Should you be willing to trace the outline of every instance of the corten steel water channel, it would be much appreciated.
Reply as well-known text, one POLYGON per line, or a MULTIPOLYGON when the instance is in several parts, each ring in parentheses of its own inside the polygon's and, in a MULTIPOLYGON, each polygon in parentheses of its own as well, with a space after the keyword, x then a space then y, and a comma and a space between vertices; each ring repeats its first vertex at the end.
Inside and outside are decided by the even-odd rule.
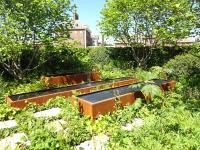
MULTIPOLYGON (((90 116, 92 119, 96 119, 99 115, 103 115, 116 110, 117 103, 119 103, 120 107, 122 107, 128 104, 133 104, 137 98, 141 98, 143 99, 145 98, 141 91, 141 88, 137 87, 133 88, 130 87, 130 85, 125 85, 125 86, 108 89, 87 94, 81 95, 77 97, 74 96, 72 100, 74 103, 75 99, 77 101, 79 106, 79 110, 81 114, 90 116)), ((173 89, 175 85, 175 81, 173 80, 169 80, 171 81, 165 80, 155 79, 151 81, 153 82, 151 83, 142 83, 145 84, 151 84, 158 85, 162 90, 163 91, 171 90, 173 89)), ((139 83, 137 83, 132 84, 135 85, 139 83)))
POLYGON ((75 73, 61 74, 45 76, 41 78, 42 82, 43 80, 45 84, 51 85, 55 85, 70 84, 78 84, 83 82, 87 82, 88 80, 91 81, 99 81, 100 79, 100 75, 98 71, 93 71, 91 72, 85 72, 75 73))
POLYGON ((75 92, 78 94, 82 94, 89 93, 95 90, 101 90, 105 88, 118 87, 131 84, 137 81, 136 80, 136 79, 128 77, 123 77, 125 78, 120 78, 112 79, 105 81, 101 81, 86 83, 75 85, 57 88, 44 90, 36 91, 37 92, 24 93, 15 95, 7 96, 6 99, 7 103, 11 106, 17 108, 22 108, 26 107, 27 103, 32 102, 33 102, 40 105, 46 102, 51 98, 53 98, 57 96, 61 96, 70 97, 74 94, 72 93, 75 92))

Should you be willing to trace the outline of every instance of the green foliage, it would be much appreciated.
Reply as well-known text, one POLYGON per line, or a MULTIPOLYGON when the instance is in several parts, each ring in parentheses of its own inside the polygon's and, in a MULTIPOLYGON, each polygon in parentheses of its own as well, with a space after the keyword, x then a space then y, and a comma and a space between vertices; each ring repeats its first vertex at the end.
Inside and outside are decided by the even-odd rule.
POLYGON ((170 40, 177 39, 177 37, 185 37, 188 33, 193 27, 196 15, 192 13, 190 9, 190 5, 187 0, 177 1, 178 0, 168 1, 164 1, 161 3, 158 1, 151 0, 147 2, 135 0, 131 2, 127 0, 109 0, 106 4, 102 11, 102 20, 100 25, 103 31, 108 35, 112 35, 117 38, 125 38, 125 42, 131 45, 131 43, 137 42, 136 37, 138 33, 146 38, 151 38, 147 36, 153 36, 157 40, 156 43, 166 40, 170 40), (187 18, 187 21, 184 20, 187 18), (129 37, 130 39, 126 39, 129 37))
POLYGON ((45 60, 43 61, 48 60, 37 70, 39 71, 43 74, 45 75, 50 74, 60 74, 70 72, 82 72, 92 70, 92 65, 89 63, 88 52, 91 50, 87 48, 74 48, 73 45, 67 44, 69 45, 55 45, 57 46, 50 48, 52 49, 45 49, 45 53, 44 51, 42 58, 45 60))
POLYGON ((111 66, 106 66, 108 67, 104 67, 104 70, 100 70, 101 75, 102 79, 109 79, 113 78, 126 77, 133 77, 134 72, 135 71, 130 69, 126 70, 122 70, 111 66))
MULTIPOLYGON (((198 101, 194 99, 190 101, 185 101, 182 95, 174 93, 164 95, 162 98, 159 96, 155 96, 153 101, 147 104, 143 103, 141 99, 137 99, 133 105, 127 105, 122 109, 118 108, 118 110, 110 114, 101 117, 93 123, 88 117, 80 116, 78 109, 71 104, 70 99, 66 99, 62 97, 58 97, 50 100, 49 102, 42 106, 35 106, 34 104, 30 104, 25 110, 16 110, 10 107, 6 104, 1 104, 0 111, 1 116, 0 120, 16 119, 19 126, 9 129, 1 130, 0 137, 4 138, 14 133, 24 132, 29 140, 31 145, 25 147, 25 149, 74 149, 75 146, 84 141, 89 139, 93 136, 101 134, 107 134, 110 138, 107 145, 109 149, 155 149, 179 149, 180 147, 184 147, 184 149, 197 149, 200 147, 199 142, 199 122, 198 124, 199 112, 198 101), (43 110, 49 109, 54 107, 58 107, 62 109, 61 114, 55 117, 43 118, 34 118, 33 113, 43 110), (139 118, 137 117, 144 119, 144 125, 141 127, 136 127, 131 131, 124 131, 121 127, 128 122, 132 122, 133 118, 139 118), (63 119, 67 123, 60 126, 58 133, 51 123, 59 119, 63 119), (166 99, 165 100, 164 106, 161 100, 166 99)), ((153 88, 153 93, 160 95, 154 90, 155 87, 149 87, 147 91, 152 88, 153 88)))
POLYGON ((191 50, 188 52, 191 54, 199 58, 200 58, 200 44, 199 43, 195 43, 197 44, 193 44, 191 47, 191 50))
MULTIPOLYGON (((113 78, 123 77, 128 76, 132 76, 133 74, 132 69, 131 71, 132 66, 127 64, 129 63, 129 61, 119 60, 121 59, 112 58, 112 52, 113 54, 112 48, 100 47, 96 48, 92 48, 89 52, 88 56, 89 60, 88 63, 89 63, 94 67, 92 68, 97 68, 101 73, 101 75, 102 79, 113 78)), ((120 53, 119 56, 120 58, 120 53)))
POLYGON ((169 149, 177 149, 177 150, 181 147, 185 149, 197 149, 200 147, 199 142, 199 134, 198 121, 199 113, 191 113, 189 110, 185 109, 184 104, 180 101, 181 97, 180 95, 175 95, 170 97, 169 94, 166 98, 166 107, 162 107, 162 109, 158 109, 159 101, 154 101, 153 104, 149 104, 149 106, 143 106, 140 110, 138 116, 142 117, 144 121, 144 126, 140 128, 136 128, 132 131, 117 130, 116 132, 111 135, 110 141, 108 145, 110 149, 169 149))
POLYGON ((197 18, 195 13, 190 9, 190 4, 188 0, 176 1, 178 0, 165 0, 160 3, 160 1, 150 0, 146 1, 142 0, 131 0, 133 1, 125 0, 109 0, 101 12, 102 18, 100 24, 101 29, 104 34, 108 36, 112 36, 116 39, 128 46, 131 47, 133 57, 139 67, 145 67, 147 62, 151 58, 151 54, 154 49, 149 50, 145 48, 140 50, 136 49, 135 46, 142 46, 151 45, 152 47, 161 46, 168 44, 174 44, 179 39, 189 35, 191 30, 194 28, 197 18))
POLYGON ((70 99, 66 99, 62 97, 56 97, 44 105, 35 107, 35 104, 30 104, 27 108, 22 110, 18 110, 11 108, 7 105, 1 105, 1 116, 0 120, 4 120, 15 119, 19 125, 17 127, 9 129, 1 130, 0 138, 5 138, 13 133, 22 132, 26 134, 31 143, 26 149, 73 149, 73 145, 74 146, 81 142, 90 138, 91 136, 89 123, 90 125, 92 121, 85 117, 80 118, 79 113, 77 107, 73 107, 70 99), (33 117, 33 113, 44 110, 49 109, 54 107, 58 107, 62 109, 61 114, 55 117, 43 118, 37 118, 33 117), (57 119, 62 119, 67 122, 61 126, 57 132, 58 128, 50 125, 53 121, 59 120, 57 119))
POLYGON ((93 64, 98 64, 98 66, 101 66, 103 70, 103 68, 104 66, 110 63, 109 50, 107 48, 103 47, 100 47, 96 48, 92 48, 90 51, 88 55, 91 60, 93 64))
POLYGON ((144 96, 146 101, 153 100, 157 97, 160 97, 161 101, 163 97, 163 94, 159 86, 151 84, 153 82, 149 80, 156 79, 157 79, 165 77, 165 70, 162 68, 157 66, 150 68, 150 71, 141 70, 140 68, 136 69, 135 76, 139 81, 142 81, 142 83, 141 83, 130 85, 131 88, 140 88, 142 93, 144 96), (147 83, 149 84, 146 84, 147 83))
MULTIPOLYGON (((77 72, 90 71, 93 69, 99 69, 102 73, 103 78, 112 77, 131 76, 131 71, 136 65, 129 48, 91 48, 93 49, 87 48, 74 48, 73 45, 64 45, 60 44, 55 46, 50 46, 41 48, 38 58, 33 60, 33 64, 42 64, 37 70, 26 75, 23 82, 29 82, 39 76, 44 75, 61 74, 69 72, 77 72)), ((194 55, 192 45, 187 47, 180 47, 176 49, 175 47, 171 48, 167 47, 162 49, 158 49, 154 51, 152 55, 152 59, 147 64, 148 68, 154 65, 161 65, 166 62, 171 58, 180 53, 183 53, 183 51, 190 51, 194 55)), ((23 51, 21 61, 23 68, 26 67, 27 62, 30 60, 35 50, 26 50, 28 51, 23 51)), ((7 70, 2 70, 4 73, 3 77, 8 80, 10 78, 6 71, 7 70)), ((195 48, 194 51, 198 51, 195 48)))
POLYGON ((181 76, 179 79, 180 83, 179 84, 178 92, 181 93, 183 93, 181 94, 185 97, 186 101, 192 99, 200 99, 200 75, 198 74, 194 74, 191 76, 181 76))
POLYGON ((175 58, 171 60, 167 63, 166 63, 165 67, 170 69, 172 70, 171 74, 173 78, 178 79, 178 78, 186 76, 189 77, 193 76, 195 74, 199 74, 200 70, 200 58, 197 57, 191 54, 185 54, 177 56, 175 58))
MULTIPOLYGON (((162 66, 172 58, 173 58, 177 55, 184 53, 182 52, 187 52, 191 50, 192 48, 192 46, 167 46, 163 47, 160 47, 156 48, 152 51, 151 58, 151 59, 146 62, 147 68, 149 68, 153 66, 162 66)), ((113 62, 114 60, 114 65, 118 67, 123 69, 126 68, 135 68, 137 65, 134 59, 134 57, 132 51, 130 47, 122 48, 115 48, 109 47, 111 48, 107 48, 109 52, 110 58, 113 62)), ((140 47, 136 46, 133 48, 136 49, 138 51, 143 51, 144 49, 144 47, 140 47)), ((147 47, 145 48, 149 50, 152 47, 147 47)))
POLYGON ((0 50, 0 62, 6 71, 7 71, 14 77, 20 81, 26 73, 38 67, 38 64, 33 64, 33 61, 39 57, 39 52, 41 47, 45 47, 54 44, 62 38, 65 38, 69 36, 68 30, 71 26, 69 13, 72 8, 70 4, 70 0, 56 0, 58 1, 50 0, 46 1, 32 0, 23 1, 19 0, 13 0, 9 1, 3 0, 0 3, 0 50), (25 64, 21 64, 21 59, 23 51, 30 51, 34 52, 25 64))
POLYGON ((7 104, 1 104, 0 111, 0 121, 5 120, 10 120, 14 119, 14 117, 17 113, 21 112, 19 111, 9 107, 7 104))
POLYGON ((138 69, 135 74, 135 77, 140 80, 143 81, 145 81, 153 79, 158 78, 157 73, 155 72, 143 71, 145 70, 138 69))
POLYGON ((171 71, 169 74, 171 77, 172 78, 177 80, 180 81, 179 89, 179 93, 182 93, 186 99, 194 98, 199 99, 200 97, 200 92, 199 94, 200 88, 200 65, 200 59, 198 55, 199 55, 198 53, 199 49, 195 49, 197 48, 196 46, 192 49, 191 49, 190 53, 186 54, 180 55, 171 60, 167 63, 165 64, 165 68, 169 68, 171 71))
POLYGON ((199 35, 200 31, 199 28, 200 30, 200 20, 199 22, 200 18, 200 1, 198 0, 190 0, 191 2, 191 8, 196 14, 197 15, 196 28, 195 27, 196 30, 192 31, 195 33, 193 34, 199 35))
POLYGON ((166 78, 166 73, 171 72, 171 70, 170 69, 166 69, 158 66, 155 66, 151 68, 150 67, 149 71, 143 70, 139 68, 138 67, 135 71, 135 76, 138 80, 145 81, 151 80, 154 79, 159 79, 166 78))
MULTIPOLYGON (((70 98, 58 97, 52 99, 44 105, 40 106, 33 104, 29 104, 27 108, 22 110, 18 110, 10 107, 5 103, 4 98, 5 95, 34 91, 45 88, 41 82, 34 80, 30 83, 20 83, 6 82, 2 79, 0 82, 2 87, 0 95, 0 121, 15 119, 19 126, 9 129, 0 129, 0 140, 15 133, 23 132, 27 135, 27 139, 30 140, 30 145, 26 146, 19 143, 18 147, 22 149, 75 149, 75 146, 84 141, 89 140, 94 136, 101 134, 105 134, 109 136, 110 139, 106 145, 108 149, 170 149, 200 149, 199 124, 199 117, 200 105, 198 97, 189 97, 193 89, 191 85, 198 87, 199 80, 198 75, 193 73, 191 74, 187 74, 190 78, 183 77, 178 80, 182 82, 178 82, 174 92, 167 92, 162 94, 159 88, 152 85, 149 85, 142 87, 142 92, 148 97, 150 94, 154 100, 149 103, 143 103, 141 99, 137 99, 133 105, 128 105, 123 108, 117 107, 117 111, 111 113, 100 117, 95 121, 90 120, 88 117, 79 115, 78 105, 72 106, 70 98), (36 112, 56 107, 61 108, 61 112, 58 116, 42 118, 34 118, 33 115, 36 112), (139 127, 134 127, 132 131, 126 131, 121 128, 127 123, 132 123, 134 118, 141 118, 144 122, 143 126, 139 127), (64 124, 60 124, 58 129, 54 126, 53 122, 61 119, 67 122, 64 124), (184 96, 185 91, 184 90, 187 86, 187 97, 184 96)), ((125 76, 135 76, 142 81, 149 82, 148 80, 155 78, 165 78, 167 73, 169 74, 171 70, 166 67, 166 69, 157 66, 150 68, 147 72, 140 69, 132 70, 124 70, 117 68, 112 64, 109 65, 105 64, 104 70, 100 70, 104 78, 118 77, 125 76)), ((87 63, 91 61, 87 54, 91 52, 92 50, 83 51, 86 49, 72 49, 70 54, 72 54, 77 57, 80 56, 79 61, 87 63)), ((196 56, 190 54, 186 54, 191 57, 196 59, 196 56)), ((64 55, 62 59, 67 59, 64 55)), ((68 49, 64 49, 61 53, 65 51, 68 49)), ((178 65, 173 65, 171 66, 175 67, 178 65)))
POLYGON ((143 87, 142 86, 141 92, 146 96, 144 97, 149 97, 153 98, 157 96, 161 97, 162 96, 162 92, 159 86, 153 85, 149 84, 151 85, 147 85, 143 87))

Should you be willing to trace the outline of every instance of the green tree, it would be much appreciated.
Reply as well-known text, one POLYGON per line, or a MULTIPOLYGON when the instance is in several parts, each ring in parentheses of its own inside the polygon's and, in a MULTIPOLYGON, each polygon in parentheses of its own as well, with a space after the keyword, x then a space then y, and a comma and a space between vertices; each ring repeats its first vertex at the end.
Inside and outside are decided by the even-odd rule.
POLYGON ((121 41, 127 46, 131 47, 132 49, 134 59, 140 67, 145 67, 147 61, 151 58, 152 49, 158 46, 162 46, 168 44, 176 44, 177 40, 185 37, 189 35, 194 27, 197 18, 196 13, 191 12, 191 3, 187 0, 162 0, 164 1, 152 0, 107 0, 105 7, 101 10, 102 17, 100 23, 100 27, 103 33, 108 36, 113 36, 117 40, 121 41), (135 46, 142 46, 145 48, 138 50, 135 46), (145 49, 147 45, 151 46, 150 50, 145 49))
MULTIPOLYGON (((70 3, 70 0, 1 0, 0 3, 0 63, 14 78, 19 80, 23 79, 24 75, 36 68, 41 64, 33 64, 34 59, 38 59, 42 48, 44 50, 47 46, 51 46, 61 39, 66 38, 69 36, 68 30, 71 26, 70 12, 72 11, 73 7, 70 3), (28 51, 34 53, 26 60, 25 64, 22 64, 21 60, 23 53, 28 51)), ((41 62, 44 63, 45 59, 41 62)))
POLYGON ((200 35, 200 0, 191 0, 191 11, 195 13, 196 13, 197 17, 196 24, 194 31, 194 35, 200 35))

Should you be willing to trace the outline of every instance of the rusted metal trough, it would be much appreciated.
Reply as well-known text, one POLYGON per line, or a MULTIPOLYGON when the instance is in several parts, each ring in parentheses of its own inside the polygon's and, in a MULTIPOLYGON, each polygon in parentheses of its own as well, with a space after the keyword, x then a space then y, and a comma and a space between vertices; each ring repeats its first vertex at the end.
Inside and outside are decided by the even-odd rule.
POLYGON ((63 87, 50 89, 37 91, 36 92, 24 93, 15 95, 7 96, 6 99, 7 103, 11 106, 17 108, 24 108, 29 102, 35 103, 40 105, 47 102, 50 98, 53 98, 57 96, 71 97, 73 95, 73 91, 80 94, 89 93, 95 90, 101 90, 106 88, 117 87, 118 87, 131 84, 136 82, 136 79, 127 77, 125 78, 119 78, 106 81, 101 81, 86 83, 70 86, 63 87))
POLYGON ((79 84, 83 82, 94 81, 99 81, 100 79, 100 73, 97 71, 91 71, 93 72, 89 72, 73 73, 61 74, 45 76, 41 77, 41 80, 44 81, 45 84, 50 85, 55 85, 72 84, 79 84))
MULTIPOLYGON (((125 85, 125 86, 108 89, 91 93, 78 96, 79 97, 73 97, 72 101, 74 102, 75 100, 78 102, 79 108, 81 114, 89 116, 93 119, 97 119, 99 115, 103 115, 116 110, 116 100, 120 105, 122 107, 128 104, 133 104, 137 98, 141 98, 143 99, 145 98, 142 92, 141 93, 141 88, 136 87, 132 89, 129 85, 125 85)), ((173 89, 175 85, 175 81, 173 80, 170 81, 166 80, 154 79, 151 84, 154 84, 159 86, 163 91, 171 90, 173 89)), ((151 83, 142 83, 145 84, 149 84, 151 83)), ((135 83, 133 84, 137 84, 139 83, 135 83)))

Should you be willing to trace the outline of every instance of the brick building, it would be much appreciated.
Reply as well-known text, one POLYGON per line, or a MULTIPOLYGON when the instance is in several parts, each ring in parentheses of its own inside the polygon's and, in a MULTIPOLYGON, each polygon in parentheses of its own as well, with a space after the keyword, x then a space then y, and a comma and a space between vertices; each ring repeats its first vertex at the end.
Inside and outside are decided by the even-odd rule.
POLYGON ((92 42, 91 32, 88 27, 87 25, 83 25, 79 20, 79 17, 77 13, 74 13, 73 16, 73 27, 74 28, 70 29, 70 39, 73 41, 78 41, 80 45, 77 47, 83 47, 92 46, 93 40, 92 42))

